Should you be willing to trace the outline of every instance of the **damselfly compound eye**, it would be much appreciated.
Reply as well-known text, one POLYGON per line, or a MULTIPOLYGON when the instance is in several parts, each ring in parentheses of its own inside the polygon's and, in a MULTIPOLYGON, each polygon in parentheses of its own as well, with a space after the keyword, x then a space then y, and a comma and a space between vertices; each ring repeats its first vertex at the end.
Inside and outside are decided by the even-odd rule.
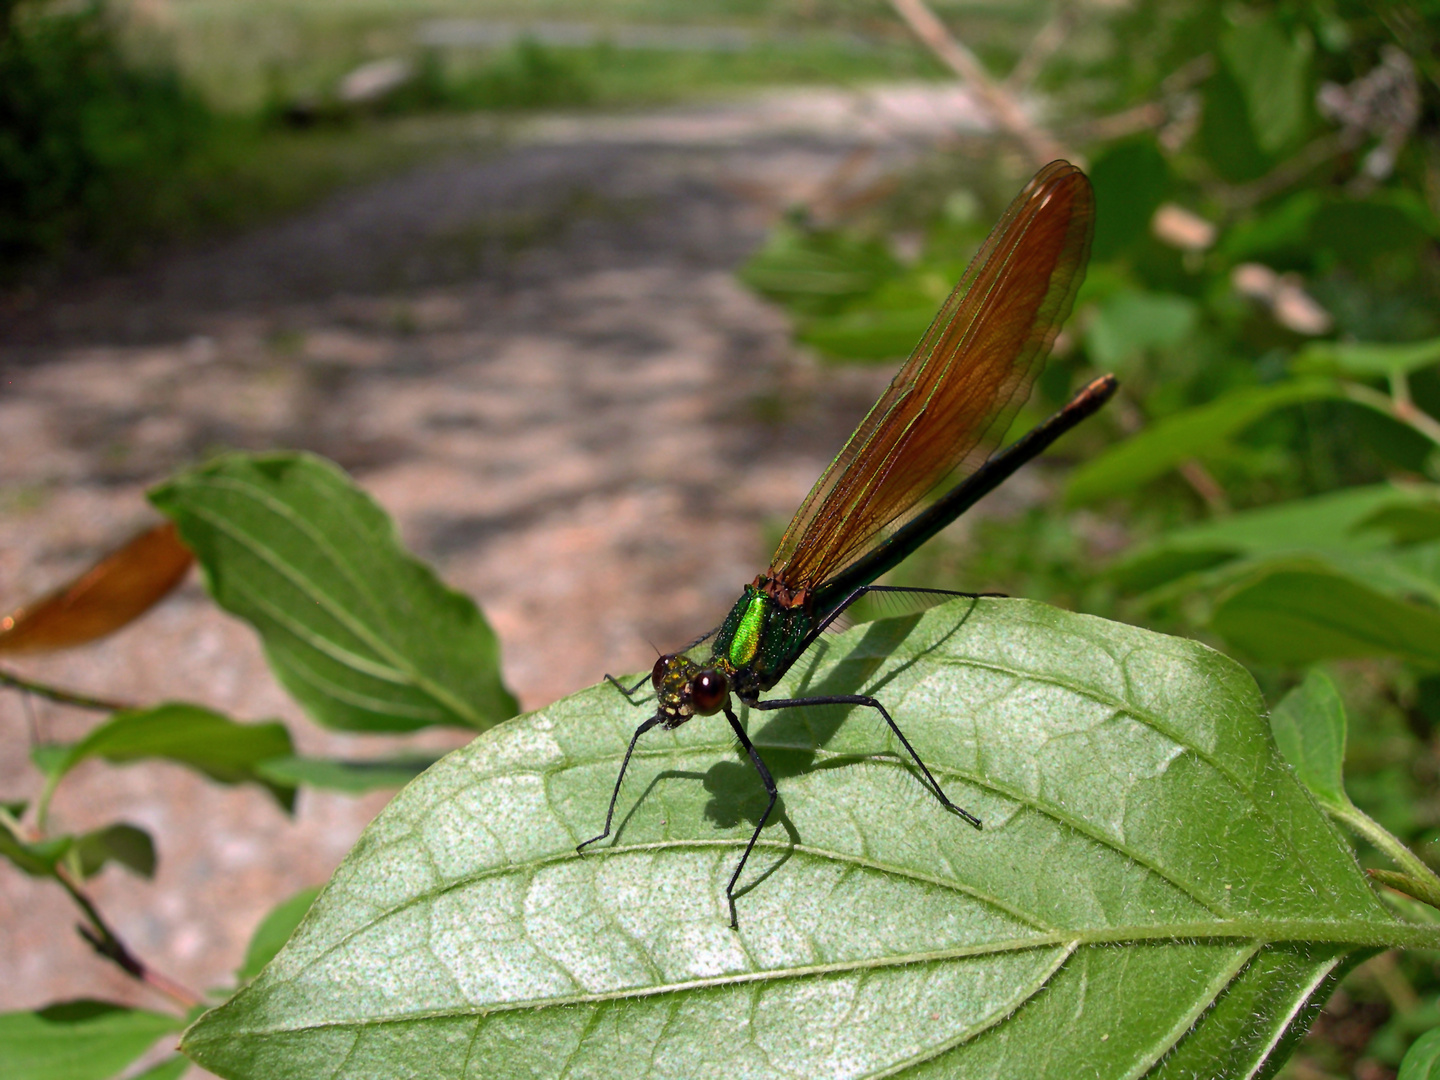
POLYGON ((729 692, 728 679, 720 672, 713 670, 706 670, 699 673, 691 682, 690 695, 692 704, 696 712, 701 715, 711 715, 719 710, 727 698, 729 692))
POLYGON ((660 688, 664 679, 672 657, 668 655, 662 655, 657 660, 652 670, 651 680, 653 685, 656 690, 660 688))

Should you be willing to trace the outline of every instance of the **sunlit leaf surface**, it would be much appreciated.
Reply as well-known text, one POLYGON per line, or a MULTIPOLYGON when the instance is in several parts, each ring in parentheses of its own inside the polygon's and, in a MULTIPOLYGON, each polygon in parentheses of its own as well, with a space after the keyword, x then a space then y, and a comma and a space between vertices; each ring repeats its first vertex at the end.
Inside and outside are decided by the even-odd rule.
POLYGON ((174 524, 166 522, 141 533, 85 571, 82 575, 37 601, 0 618, 0 654, 53 651, 81 645, 114 632, 140 616, 177 586, 194 560, 189 550, 180 542, 174 524))
POLYGON ((700 718, 672 733, 647 733, 621 795, 618 838, 577 857, 574 844, 597 833, 627 737, 646 712, 602 685, 490 731, 407 786, 368 829, 285 948, 252 985, 189 1029, 183 1049, 221 1077, 768 1077, 892 1075, 939 1077, 1247 1076, 1274 1063, 1345 965, 1369 946, 1440 940, 1440 931, 1401 923, 1378 901, 1345 844, 1276 753, 1253 680, 1235 663, 1199 645, 1021 600, 954 602, 920 616, 862 625, 809 654, 776 693, 872 692, 885 701, 953 798, 985 820, 979 833, 944 811, 919 783, 881 722, 865 710, 817 708, 746 717, 752 737, 778 777, 783 811, 763 836, 738 897, 739 931, 729 929, 724 883, 765 800, 723 723, 700 718))

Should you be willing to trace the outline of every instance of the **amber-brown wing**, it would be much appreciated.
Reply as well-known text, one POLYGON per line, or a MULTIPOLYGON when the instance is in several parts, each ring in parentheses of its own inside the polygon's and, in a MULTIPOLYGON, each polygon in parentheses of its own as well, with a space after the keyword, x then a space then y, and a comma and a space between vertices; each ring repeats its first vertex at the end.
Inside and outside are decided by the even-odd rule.
POLYGON ((812 589, 864 554, 926 494, 949 477, 956 482, 974 470, 995 450, 1043 364, 1061 324, 1069 314, 1088 258, 1094 222, 1094 198, 1088 178, 1075 166, 1059 160, 1043 168, 1009 206, 906 363, 807 496, 789 526, 767 573, 792 590, 812 589))

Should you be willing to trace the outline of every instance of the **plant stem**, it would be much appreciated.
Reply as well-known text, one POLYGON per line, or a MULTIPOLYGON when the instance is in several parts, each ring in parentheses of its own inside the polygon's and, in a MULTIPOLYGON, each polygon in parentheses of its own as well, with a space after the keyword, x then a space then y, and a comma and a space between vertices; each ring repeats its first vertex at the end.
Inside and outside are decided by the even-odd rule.
POLYGON ((86 695, 24 678, 13 673, 0 669, 0 686, 7 686, 34 694, 60 703, 93 710, 111 712, 128 710, 135 706, 128 703, 86 695))
POLYGON ((953 37, 945 26, 923 0, 892 0, 893 6, 924 44, 961 79, 978 98, 997 123, 1023 144, 1037 166, 1059 158, 1073 158, 1058 142, 1031 122, 1015 98, 991 78, 971 51, 953 37))
MULTIPOLYGON (((168 996, 187 1010, 204 1003, 200 996, 182 984, 149 967, 135 955, 106 922, 96 906, 64 866, 56 864, 50 872, 81 910, 90 925, 76 924, 78 933, 101 956, 113 962, 133 978, 168 996)), ((8 831, 21 843, 34 836, 33 831, 25 829, 9 811, 0 806, 0 827, 8 831)))
POLYGON ((1398 400, 1365 385, 1347 382, 1342 384, 1342 391, 1350 400, 1383 413, 1407 425, 1434 443, 1440 446, 1440 423, 1408 400, 1398 400))
POLYGON ((149 967, 134 954, 105 921, 92 901, 63 867, 58 866, 54 869, 56 878, 83 912, 90 925, 77 924, 77 930, 98 954, 114 963, 132 977, 171 998, 187 1009, 203 1004, 203 999, 192 990, 149 967))
POLYGON ((1440 878, 1424 861, 1397 838, 1372 818, 1347 800, 1342 804, 1327 803, 1324 808, 1334 818, 1349 827, 1413 876, 1433 884, 1436 890, 1440 892, 1440 878))

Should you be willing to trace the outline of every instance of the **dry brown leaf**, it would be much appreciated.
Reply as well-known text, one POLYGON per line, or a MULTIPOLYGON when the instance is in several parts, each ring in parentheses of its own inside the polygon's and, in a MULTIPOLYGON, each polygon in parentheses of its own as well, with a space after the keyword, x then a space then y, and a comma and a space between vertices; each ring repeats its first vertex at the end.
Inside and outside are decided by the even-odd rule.
POLYGON ((0 619, 0 654, 28 653, 54 651, 81 645, 112 633, 139 617, 180 583, 194 558, 179 540, 174 523, 165 522, 137 535, 66 585, 0 619))

